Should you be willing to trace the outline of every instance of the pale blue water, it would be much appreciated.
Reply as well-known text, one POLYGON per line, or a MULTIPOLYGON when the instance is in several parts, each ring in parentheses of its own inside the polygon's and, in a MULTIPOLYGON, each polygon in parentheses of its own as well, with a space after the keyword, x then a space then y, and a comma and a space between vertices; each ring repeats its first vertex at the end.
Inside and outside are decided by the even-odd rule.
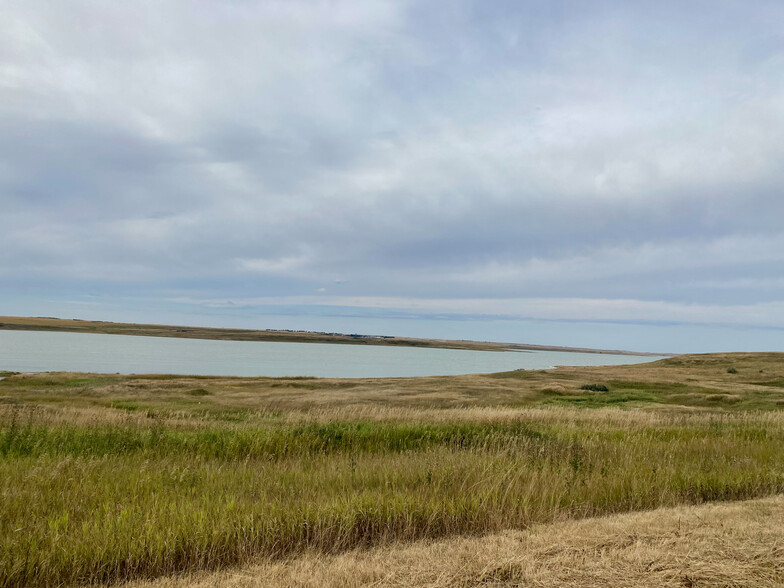
POLYGON ((27 331, 0 331, 0 370, 25 372, 64 371, 107 373, 158 373, 192 375, 244 376, 391 377, 446 375, 498 372, 519 369, 540 369, 563 365, 608 365, 641 363, 658 359, 653 357, 544 351, 526 352, 497 352, 376 346, 298 343, 224 341, 73 333, 58 333, 27 331))

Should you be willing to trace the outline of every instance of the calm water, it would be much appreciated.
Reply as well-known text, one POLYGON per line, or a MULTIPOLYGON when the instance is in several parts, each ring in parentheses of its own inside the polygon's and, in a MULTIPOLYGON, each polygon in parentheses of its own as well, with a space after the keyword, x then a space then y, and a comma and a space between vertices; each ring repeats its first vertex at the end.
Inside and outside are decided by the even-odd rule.
POLYGON ((325 344, 223 341, 95 334, 20 331, 0 331, 0 370, 28 372, 55 371, 70 371, 108 373, 160 373, 192 375, 252 376, 388 377, 448 375, 548 368, 558 365, 600 365, 640 363, 657 359, 648 357, 544 351, 530 352, 495 352, 460 350, 325 344))

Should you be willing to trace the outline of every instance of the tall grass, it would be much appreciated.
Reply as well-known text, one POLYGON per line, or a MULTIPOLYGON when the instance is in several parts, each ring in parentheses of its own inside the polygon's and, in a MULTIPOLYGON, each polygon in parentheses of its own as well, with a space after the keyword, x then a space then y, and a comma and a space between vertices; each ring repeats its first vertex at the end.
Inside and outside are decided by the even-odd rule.
POLYGON ((483 425, 471 423, 400 424, 355 422, 312 423, 264 428, 230 429, 211 427, 194 430, 179 430, 157 426, 67 425, 51 426, 29 423, 21 426, 12 420, 10 426, 0 429, 0 457, 32 457, 55 456, 88 457, 119 456, 138 454, 148 457, 178 456, 201 457, 229 460, 256 458, 277 460, 293 456, 356 452, 371 453, 417 451, 436 446, 459 448, 496 447, 510 446, 530 437, 539 438, 545 435, 524 423, 490 424, 483 425))
POLYGON ((150 418, 118 424, 73 422, 50 411, 11 408, 0 412, 0 586, 45 586, 117 581, 193 569, 222 567, 260 556, 278 557, 310 549, 331 552, 393 540, 480 533, 563 518, 627 511, 688 502, 746 498, 784 491, 784 416, 781 412, 720 414, 702 412, 662 414, 604 409, 587 417, 585 410, 554 407, 487 417, 474 410, 447 410, 440 419, 391 418, 346 420, 330 409, 312 411, 305 420, 284 415, 263 424, 213 421, 163 425, 150 418))

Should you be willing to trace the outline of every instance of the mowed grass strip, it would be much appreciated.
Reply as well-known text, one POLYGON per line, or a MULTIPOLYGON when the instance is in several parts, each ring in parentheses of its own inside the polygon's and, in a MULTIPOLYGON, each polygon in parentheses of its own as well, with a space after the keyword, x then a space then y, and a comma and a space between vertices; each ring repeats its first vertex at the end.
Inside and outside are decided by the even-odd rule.
POLYGON ((401 588, 447 588, 475 586, 557 588, 583 588, 587 586, 606 586, 630 588, 681 588, 688 586, 779 588, 784 584, 784 495, 754 500, 693 505, 538 525, 524 530, 508 530, 479 537, 458 537, 390 545, 371 549, 359 549, 336 555, 310 553, 280 561, 260 560, 243 567, 171 576, 149 581, 132 582, 127 588, 276 588, 287 585, 302 588, 401 588))

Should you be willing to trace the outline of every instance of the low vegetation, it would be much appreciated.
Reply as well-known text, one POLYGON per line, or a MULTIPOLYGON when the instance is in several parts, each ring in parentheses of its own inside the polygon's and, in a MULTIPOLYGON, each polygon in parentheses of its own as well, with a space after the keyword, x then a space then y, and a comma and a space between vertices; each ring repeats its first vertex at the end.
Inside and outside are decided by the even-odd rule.
POLYGON ((784 361, 777 353, 712 356, 682 356, 649 364, 420 379, 343 380, 53 374, 10 374, 0 381, 0 586, 44 586, 127 581, 307 553, 334 554, 361 547, 457 535, 480 535, 567 519, 718 500, 746 499, 784 492, 784 392, 784 361), (602 381, 607 390, 581 388, 602 381))

